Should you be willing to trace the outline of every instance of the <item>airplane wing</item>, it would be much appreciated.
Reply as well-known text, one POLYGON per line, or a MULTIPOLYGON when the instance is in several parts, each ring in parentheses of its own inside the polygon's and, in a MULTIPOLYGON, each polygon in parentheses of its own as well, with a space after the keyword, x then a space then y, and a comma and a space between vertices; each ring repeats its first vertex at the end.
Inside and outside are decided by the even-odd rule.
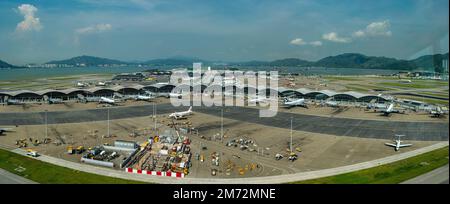
POLYGON ((386 146, 396 147, 396 145, 391 143, 385 143, 386 146))
POLYGON ((402 144, 398 147, 407 147, 412 146, 412 144, 402 144))

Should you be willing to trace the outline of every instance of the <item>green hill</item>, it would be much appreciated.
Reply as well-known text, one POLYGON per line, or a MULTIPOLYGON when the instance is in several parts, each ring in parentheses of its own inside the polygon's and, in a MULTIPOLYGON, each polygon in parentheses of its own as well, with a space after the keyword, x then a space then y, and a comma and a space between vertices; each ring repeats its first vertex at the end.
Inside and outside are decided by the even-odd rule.
POLYGON ((46 63, 46 64, 69 65, 78 66, 76 65, 84 64, 87 66, 109 65, 127 64, 129 64, 128 63, 117 60, 110 59, 97 57, 82 55, 84 56, 80 56, 69 59, 56 61, 51 61, 46 63))
POLYGON ((4 61, 0 60, 0 68, 16 68, 16 66, 10 64, 4 61))

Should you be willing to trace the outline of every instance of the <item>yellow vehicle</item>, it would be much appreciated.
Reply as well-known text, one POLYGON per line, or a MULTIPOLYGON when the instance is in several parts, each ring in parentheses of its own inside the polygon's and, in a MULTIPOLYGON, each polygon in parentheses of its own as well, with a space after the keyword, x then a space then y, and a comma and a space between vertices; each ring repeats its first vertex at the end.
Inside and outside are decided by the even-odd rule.
POLYGON ((73 151, 73 147, 72 146, 68 146, 67 149, 67 153, 69 154, 73 154, 74 152, 73 151))
POLYGON ((145 142, 140 145, 141 150, 145 149, 149 143, 148 141, 145 142))
POLYGON ((200 155, 200 161, 203 162, 204 162, 204 155, 200 155))
POLYGON ((244 175, 245 174, 245 170, 243 168, 239 168, 239 175, 244 175))
POLYGON ((83 146, 78 146, 76 150, 76 153, 79 154, 83 153, 85 149, 84 148, 83 146))

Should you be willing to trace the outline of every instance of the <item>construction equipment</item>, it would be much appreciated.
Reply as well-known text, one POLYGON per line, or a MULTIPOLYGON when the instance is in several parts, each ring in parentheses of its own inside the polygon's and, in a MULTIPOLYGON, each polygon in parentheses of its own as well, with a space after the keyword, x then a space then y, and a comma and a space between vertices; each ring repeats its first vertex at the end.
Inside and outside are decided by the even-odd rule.
POLYGON ((275 156, 276 161, 277 160, 281 160, 283 157, 283 155, 279 153, 278 152, 275 156))
POLYGON ((49 144, 51 141, 51 139, 49 138, 44 138, 43 143, 45 144, 49 144))
POLYGON ((204 162, 204 155, 202 155, 204 154, 200 155, 200 161, 203 162, 204 162))
POLYGON ((245 175, 245 170, 244 169, 240 167, 240 168, 238 169, 239 175, 243 176, 241 175, 245 175))
POLYGON ((85 150, 86 149, 82 146, 78 146, 75 151, 76 154, 82 154, 85 150))
POLYGON ((217 170, 215 169, 211 169, 211 174, 212 176, 216 176, 217 174, 217 170))
POLYGON ((67 147, 67 153, 69 154, 73 154, 74 152, 73 147, 71 145, 67 147))
POLYGON ((293 162, 298 159, 298 155, 294 152, 291 152, 289 155, 288 159, 293 162))
MULTIPOLYGON (((37 139, 35 140, 31 143, 35 146, 37 146, 42 143, 37 139)), ((30 137, 30 139, 31 139, 31 138, 30 137)))
POLYGON ((28 146, 26 140, 27 139, 22 139, 20 140, 16 140, 16 144, 18 147, 19 148, 25 147, 24 148, 28 146))

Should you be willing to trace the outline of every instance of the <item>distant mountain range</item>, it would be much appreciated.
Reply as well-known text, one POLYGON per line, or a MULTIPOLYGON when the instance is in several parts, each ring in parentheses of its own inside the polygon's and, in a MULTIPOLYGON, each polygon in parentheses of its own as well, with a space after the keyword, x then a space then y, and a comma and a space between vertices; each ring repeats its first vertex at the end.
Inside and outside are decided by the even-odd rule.
MULTIPOLYGON (((442 72, 442 59, 448 59, 448 53, 444 54, 427 55, 411 60, 401 60, 393 58, 368 56, 357 53, 346 53, 339 55, 326 57, 315 62, 294 58, 289 58, 270 61, 258 61, 236 62, 228 63, 202 60, 198 58, 186 57, 174 57, 163 59, 156 59, 138 62, 127 62, 118 60, 89 56, 80 56, 65 60, 53 61, 45 63, 46 65, 91 66, 118 65, 134 65, 163 66, 192 66, 192 62, 201 62, 206 65, 225 64, 232 66, 251 66, 296 67, 318 67, 343 68, 383 69, 404 70, 426 70, 442 72)), ((0 61, 0 68, 16 68, 16 66, 0 61)))
POLYGON ((325 57, 315 62, 303 60, 295 58, 290 58, 266 62, 267 61, 254 61, 235 63, 235 65, 246 66, 268 66, 311 67, 319 67, 342 68, 351 68, 374 69, 382 69, 405 70, 414 70, 418 69, 429 70, 435 70, 442 71, 442 59, 448 59, 448 53, 444 54, 426 55, 413 60, 400 60, 393 58, 367 56, 356 53, 346 53, 341 55, 325 57))
POLYGON ((82 64, 86 66, 91 66, 108 65, 112 65, 129 64, 129 63, 111 59, 96 57, 83 55, 83 56, 74 57, 69 59, 64 60, 52 61, 45 63, 46 64, 65 65, 69 65, 78 66, 82 64))
POLYGON ((3 68, 14 68, 16 67, 12 65, 5 62, 1 60, 0 61, 0 69, 3 68))

